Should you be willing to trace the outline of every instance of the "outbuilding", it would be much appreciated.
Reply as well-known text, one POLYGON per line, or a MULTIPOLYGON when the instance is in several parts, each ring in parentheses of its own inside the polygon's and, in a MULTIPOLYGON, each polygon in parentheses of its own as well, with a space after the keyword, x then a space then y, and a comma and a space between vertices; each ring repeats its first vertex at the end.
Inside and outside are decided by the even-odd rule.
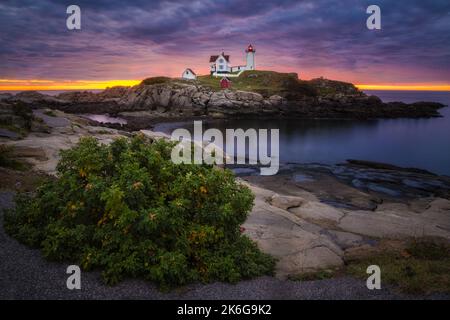
POLYGON ((197 77, 195 73, 192 69, 188 68, 183 72, 182 77, 183 79, 192 80, 198 79, 197 78, 197 77))

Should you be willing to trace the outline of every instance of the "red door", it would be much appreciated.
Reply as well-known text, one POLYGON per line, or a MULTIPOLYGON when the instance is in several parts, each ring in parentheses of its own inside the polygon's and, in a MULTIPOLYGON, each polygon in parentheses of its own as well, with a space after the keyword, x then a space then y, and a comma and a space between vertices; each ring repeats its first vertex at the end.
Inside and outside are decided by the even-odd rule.
POLYGON ((221 88, 223 89, 230 88, 231 86, 231 82, 227 79, 222 79, 220 82, 221 88))

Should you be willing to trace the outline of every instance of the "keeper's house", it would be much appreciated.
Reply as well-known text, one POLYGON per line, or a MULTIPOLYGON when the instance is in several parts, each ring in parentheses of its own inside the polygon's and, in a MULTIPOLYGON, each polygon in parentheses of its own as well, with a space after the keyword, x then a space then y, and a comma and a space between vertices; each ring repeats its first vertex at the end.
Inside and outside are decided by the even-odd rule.
POLYGON ((235 66, 231 66, 230 60, 230 56, 225 54, 224 52, 218 55, 211 56, 209 61, 210 65, 210 74, 214 76, 224 76, 235 77, 240 75, 240 73, 246 70, 255 70, 255 50, 253 46, 249 45, 245 51, 246 53, 246 65, 235 66))

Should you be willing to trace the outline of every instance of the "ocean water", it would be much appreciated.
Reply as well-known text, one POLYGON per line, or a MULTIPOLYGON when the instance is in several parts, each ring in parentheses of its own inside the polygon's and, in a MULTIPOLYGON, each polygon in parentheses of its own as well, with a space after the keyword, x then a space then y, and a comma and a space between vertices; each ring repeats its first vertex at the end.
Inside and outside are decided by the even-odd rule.
MULTIPOLYGON (((261 129, 278 128, 280 132, 280 163, 317 163, 332 164, 341 163, 348 159, 356 159, 383 162, 406 167, 412 167, 424 169, 440 174, 450 175, 450 107, 439 110, 444 117, 428 119, 386 119, 362 121, 358 120, 298 119, 268 120, 221 120, 204 123, 204 131, 208 128, 218 128, 225 134, 225 129, 250 128, 261 129)), ((366 91, 367 94, 377 95, 384 101, 401 101, 405 102, 426 101, 434 101, 450 105, 450 92, 406 91, 366 91)), ((169 134, 175 127, 182 127, 192 130, 193 122, 174 125, 165 124, 154 128, 169 134)))

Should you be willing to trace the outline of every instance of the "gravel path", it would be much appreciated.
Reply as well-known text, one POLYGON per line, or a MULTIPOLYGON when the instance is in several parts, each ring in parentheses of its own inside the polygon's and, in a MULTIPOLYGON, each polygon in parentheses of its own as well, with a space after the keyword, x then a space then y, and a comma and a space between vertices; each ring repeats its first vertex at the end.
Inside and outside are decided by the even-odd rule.
MULTIPOLYGON (((161 292, 149 282, 141 280, 126 280, 113 287, 106 286, 102 283, 99 272, 82 272, 81 279, 82 290, 67 290, 66 285, 67 275, 65 271, 69 264, 53 263, 45 261, 38 250, 34 250, 20 244, 5 234, 3 227, 3 214, 2 209, 13 206, 13 192, 0 190, 0 299, 222 299, 237 299, 241 300, 252 299, 398 299, 411 298, 386 289, 372 291, 367 289, 364 281, 348 277, 343 277, 326 280, 298 282, 278 279, 270 277, 262 277, 248 281, 242 281, 235 285, 222 283, 202 284, 192 285, 166 293, 161 292)), ((448 296, 434 295, 426 298, 448 299, 448 296)))

